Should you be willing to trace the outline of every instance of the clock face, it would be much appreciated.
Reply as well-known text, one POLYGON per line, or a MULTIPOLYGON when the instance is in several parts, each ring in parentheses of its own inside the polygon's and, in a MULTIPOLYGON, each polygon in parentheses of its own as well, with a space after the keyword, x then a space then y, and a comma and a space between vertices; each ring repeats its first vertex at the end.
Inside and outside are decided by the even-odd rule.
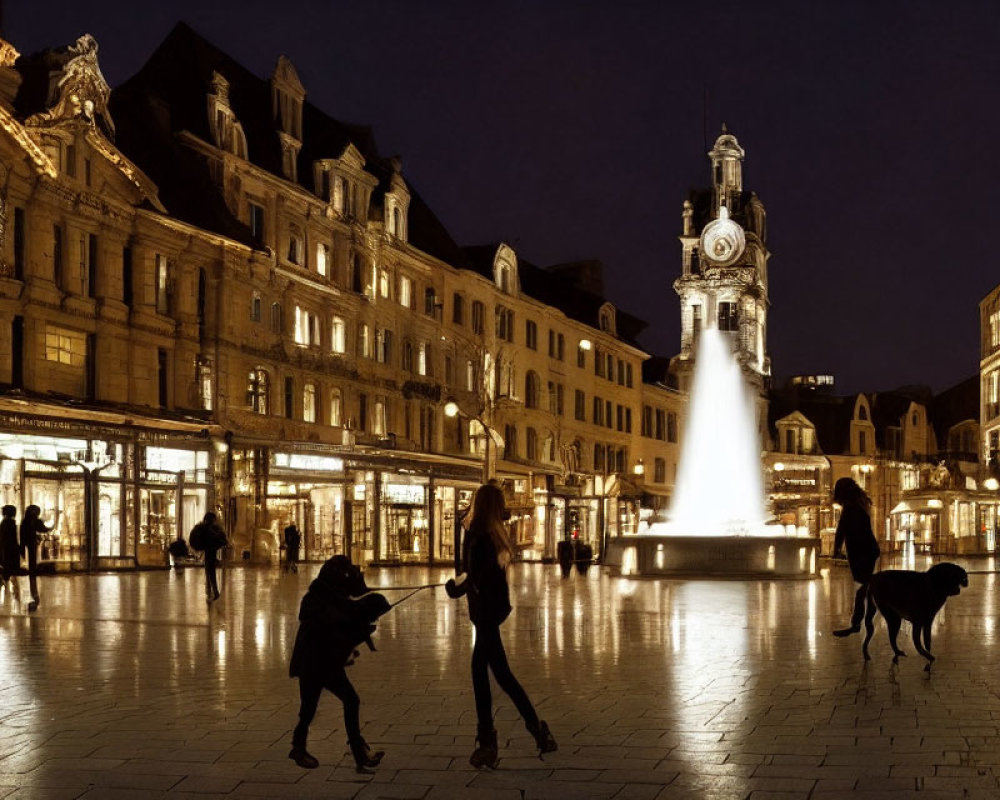
POLYGON ((707 225, 704 229, 701 236, 701 250, 703 254, 713 265, 726 266, 733 264, 743 253, 745 246, 745 236, 742 228, 728 217, 724 207, 721 216, 707 225))

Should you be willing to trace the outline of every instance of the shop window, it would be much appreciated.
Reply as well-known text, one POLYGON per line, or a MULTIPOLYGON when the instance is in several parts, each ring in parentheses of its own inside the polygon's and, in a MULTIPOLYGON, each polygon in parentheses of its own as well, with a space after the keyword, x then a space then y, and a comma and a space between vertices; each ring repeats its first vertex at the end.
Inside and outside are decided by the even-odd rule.
POLYGON ((248 375, 247 396, 247 404, 254 413, 265 415, 269 413, 269 376, 266 370, 258 367, 250 371, 248 375))
POLYGON ((303 421, 311 423, 315 423, 317 414, 317 397, 316 384, 309 382, 305 384, 303 392, 303 421))

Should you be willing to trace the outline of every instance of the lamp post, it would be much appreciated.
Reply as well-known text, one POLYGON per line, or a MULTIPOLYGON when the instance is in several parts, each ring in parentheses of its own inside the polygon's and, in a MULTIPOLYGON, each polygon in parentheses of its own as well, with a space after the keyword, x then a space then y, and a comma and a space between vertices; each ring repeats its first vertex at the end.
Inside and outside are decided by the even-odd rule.
MULTIPOLYGON (((479 422, 483 430, 485 439, 484 458, 482 472, 482 482, 486 483, 491 479, 493 470, 490 457, 491 451, 491 441, 494 435, 491 427, 485 422, 480 414, 466 414, 464 415, 479 422)), ((457 401, 453 399, 449 399, 445 404, 444 409, 445 416, 449 418, 457 418, 462 411, 457 401)))

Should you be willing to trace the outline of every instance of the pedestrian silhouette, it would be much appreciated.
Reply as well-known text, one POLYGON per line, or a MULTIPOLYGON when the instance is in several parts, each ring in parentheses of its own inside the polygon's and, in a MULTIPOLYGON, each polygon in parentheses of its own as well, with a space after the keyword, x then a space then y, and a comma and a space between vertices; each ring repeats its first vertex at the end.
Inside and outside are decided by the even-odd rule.
POLYGON ((16 514, 16 507, 12 505, 4 505, 2 509, 2 520, 0 520, 0 575, 7 590, 15 600, 20 601, 20 593, 17 576, 20 571, 21 550, 18 540, 18 528, 15 520, 16 514))
POLYGON ((299 721, 294 730, 289 758, 303 768, 313 769, 319 766, 318 760, 307 751, 308 732, 324 687, 342 702, 349 747, 359 773, 369 773, 381 762, 384 751, 372 751, 362 736, 360 728, 360 699, 345 671, 359 654, 356 648, 366 641, 372 650, 370 636, 375 630, 375 621, 391 607, 383 595, 369 591, 361 571, 347 556, 337 555, 326 561, 301 601, 299 613, 300 624, 293 650, 289 672, 291 677, 299 679, 300 700, 299 721))
POLYGON ((297 573, 301 536, 293 521, 284 530, 284 540, 286 556, 285 572, 289 571, 297 573))
POLYGON ((871 501, 867 494, 853 479, 845 477, 838 480, 834 486, 833 501, 841 505, 842 509, 835 536, 833 557, 842 558, 842 548, 846 546, 848 563, 854 580, 858 583, 850 626, 833 632, 835 636, 844 637, 860 631, 865 612, 865 600, 869 582, 880 554, 880 550, 872 529, 869 513, 871 501))
POLYGON ((227 546, 228 541, 224 531, 217 521, 217 515, 213 512, 207 512, 202 520, 192 530, 188 538, 192 548, 204 551, 204 564, 206 584, 206 596, 209 603, 219 598, 220 594, 217 581, 217 567, 219 559, 219 550, 227 546))
POLYGON ((26 554, 28 563, 29 589, 32 599, 27 608, 29 612, 33 612, 38 608, 40 601, 37 580, 38 552, 38 534, 49 532, 50 528, 43 523, 39 517, 41 508, 33 504, 26 507, 20 526, 20 543, 22 552, 26 554))
POLYGON ((554 751, 558 748, 546 722, 540 720, 528 696, 511 671, 501 638, 500 627, 511 611, 506 569, 513 556, 513 549, 504 526, 506 508, 502 491, 495 484, 485 484, 476 491, 470 525, 463 542, 463 574, 447 582, 446 590, 450 597, 467 597, 469 616, 475 629, 471 669, 477 716, 477 745, 469 760, 472 766, 495 768, 498 758, 497 734, 494 725, 489 671, 514 703, 528 730, 535 739, 540 754, 554 751))
POLYGON ((180 569, 182 559, 188 559, 190 556, 190 551, 188 546, 182 535, 178 535, 178 538, 172 542, 168 547, 168 551, 173 561, 173 565, 175 569, 180 569))

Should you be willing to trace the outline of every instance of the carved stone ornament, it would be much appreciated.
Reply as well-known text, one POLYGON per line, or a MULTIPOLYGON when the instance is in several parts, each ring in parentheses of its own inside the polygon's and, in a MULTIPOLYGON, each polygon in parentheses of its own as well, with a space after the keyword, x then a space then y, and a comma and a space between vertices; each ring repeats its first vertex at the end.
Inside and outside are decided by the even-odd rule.
POLYGON ((12 44, 4 39, 0 38, 0 67, 13 67, 20 54, 12 44))
POLYGON ((100 70, 97 57, 98 43, 91 34, 85 34, 65 50, 66 60, 62 67, 62 74, 55 86, 50 89, 49 110, 32 116, 26 122, 30 125, 41 125, 80 118, 93 124, 98 114, 103 117, 109 129, 113 132, 114 127, 108 108, 110 88, 100 70))
POLYGON ((742 254, 745 248, 745 235, 743 229, 736 223, 729 218, 728 208, 721 206, 719 217, 708 224, 704 229, 701 236, 701 252, 714 266, 727 266, 736 262, 742 254))

